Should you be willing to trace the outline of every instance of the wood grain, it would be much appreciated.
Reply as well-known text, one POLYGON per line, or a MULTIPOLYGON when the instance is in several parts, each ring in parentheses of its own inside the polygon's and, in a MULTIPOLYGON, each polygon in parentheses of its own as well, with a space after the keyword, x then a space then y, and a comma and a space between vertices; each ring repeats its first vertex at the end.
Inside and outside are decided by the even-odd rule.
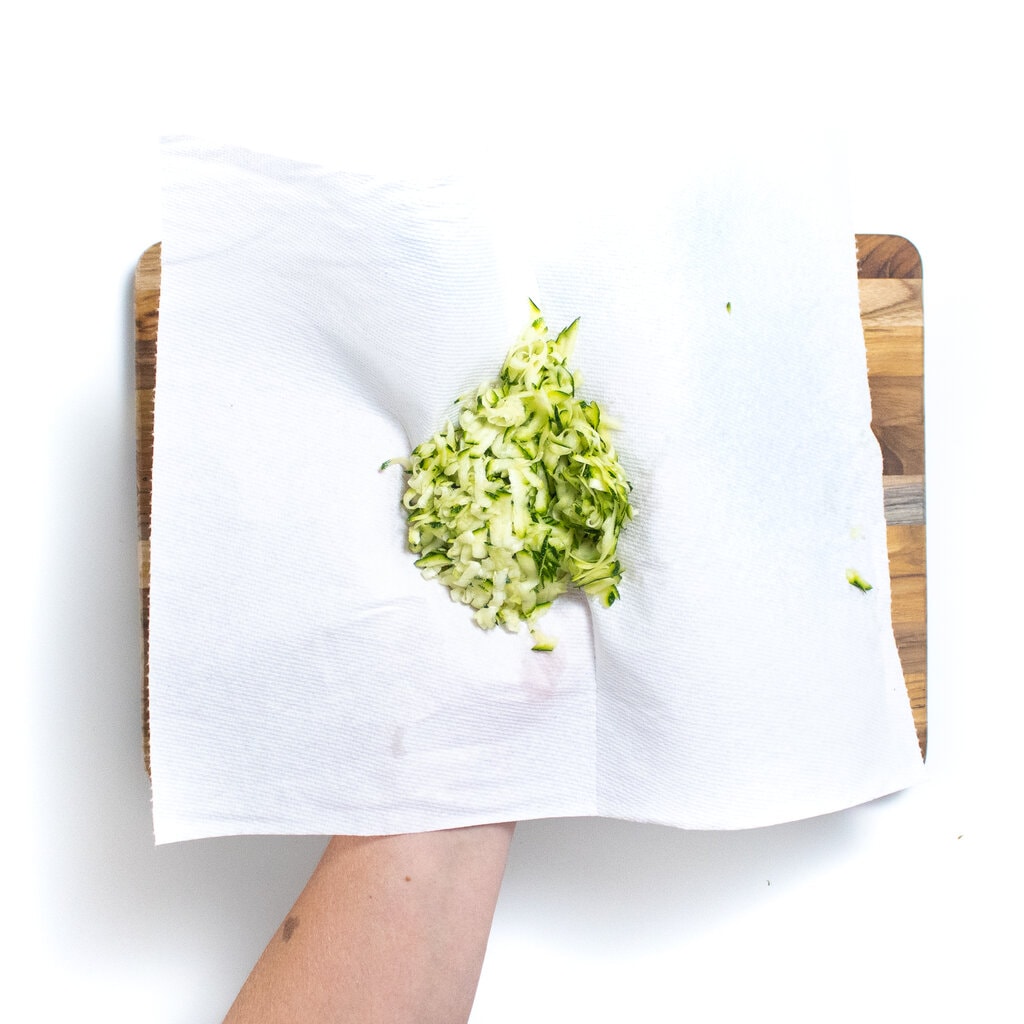
POLYGON ((139 583, 141 600, 143 752, 147 773, 150 769, 149 702, 149 596, 153 449, 157 342, 160 292, 161 246, 157 243, 145 251, 138 262, 135 274, 135 384, 136 406, 136 461, 139 540, 138 545, 139 583))
MULTIPOLYGON (((923 313, 920 257, 915 247, 905 239, 890 235, 857 235, 858 281, 873 411, 872 428, 881 448, 892 589, 893 626, 922 753, 927 749, 927 699, 926 560, 924 504, 923 313)), ((139 581, 141 601, 144 757, 149 771, 148 685, 149 567, 157 343, 160 293, 161 249, 159 242, 145 251, 138 262, 135 277, 136 448, 139 533, 139 581)))
POLYGON ((920 280, 922 276, 922 268, 920 256, 916 248, 906 239, 900 236, 885 234, 857 234, 858 266, 858 274, 861 279, 893 279, 920 280))
POLYGON ((891 578, 893 627, 922 754, 927 750, 927 641, 924 394, 923 361, 924 330, 921 259, 915 247, 906 239, 890 235, 857 235, 859 293, 872 403, 872 428, 881 448, 891 578))

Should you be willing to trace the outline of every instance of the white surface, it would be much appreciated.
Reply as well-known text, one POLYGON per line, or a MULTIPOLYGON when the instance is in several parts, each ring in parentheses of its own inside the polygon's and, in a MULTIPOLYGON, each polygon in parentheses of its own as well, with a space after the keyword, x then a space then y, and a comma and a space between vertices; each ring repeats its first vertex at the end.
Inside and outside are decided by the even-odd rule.
MULTIPOLYGON (((669 97, 700 99, 711 117, 727 118, 726 99, 758 99, 771 116, 808 124, 845 117, 854 146, 881 156, 852 159, 859 229, 906 234, 924 254, 927 353, 930 750, 927 780, 906 794, 824 819, 749 833, 713 835, 597 821, 524 824, 517 835, 473 1022, 540 1020, 737 1021, 780 1005, 791 1021, 875 1019, 883 992, 891 999, 888 1019, 1002 1019, 1017 1000, 1012 925, 1023 912, 1018 855, 1020 672, 1014 649, 1020 614, 1015 526, 993 512, 1014 507, 1006 482, 1019 436, 1021 161, 1013 131, 1021 88, 1014 33, 999 22, 1005 5, 980 2, 964 12, 870 3, 845 10, 843 24, 821 25, 821 6, 773 5, 770 18, 730 6, 669 30, 585 29, 520 6, 501 28, 478 26, 488 45, 459 45, 464 18, 427 46, 428 27, 390 17, 390 33, 360 41, 352 23, 327 31, 298 3, 285 20, 245 23, 187 3, 160 13, 125 4, 39 9, 7 21, 2 68, 9 146, 2 174, 2 409, 7 489, 3 678, 8 701, 0 744, 5 791, 3 979, 9 1006, 30 999, 24 1020, 217 1021, 318 854, 319 840, 220 840, 153 850, 139 746, 129 294, 134 262, 158 231, 155 136, 164 129, 224 134, 235 125, 316 147, 324 127, 350 115, 350 139, 373 123, 373 107, 401 98, 410 105, 389 136, 408 144, 466 139, 430 127, 438 109, 484 126, 522 97, 539 110, 538 61, 564 99, 547 105, 551 121, 569 121, 565 99, 594 95, 637 116, 619 146, 671 126, 674 104, 659 88, 678 77, 669 97), (630 74, 631 57, 646 38, 657 51, 630 74), (724 87, 701 85, 724 69, 724 87), (268 51, 283 55, 266 74, 268 51), (612 66, 594 85, 596 65, 612 66)), ((572 141, 529 117, 517 143, 557 155, 572 141)))

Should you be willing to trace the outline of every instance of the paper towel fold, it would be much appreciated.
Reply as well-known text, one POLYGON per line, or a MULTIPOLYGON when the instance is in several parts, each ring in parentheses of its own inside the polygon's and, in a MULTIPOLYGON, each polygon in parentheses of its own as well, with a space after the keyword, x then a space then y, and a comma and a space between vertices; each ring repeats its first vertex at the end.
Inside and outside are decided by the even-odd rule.
POLYGON ((700 828, 740 828, 809 816, 861 802, 910 784, 922 766, 891 629, 880 455, 872 434, 852 232, 820 172, 795 174, 792 162, 664 174, 614 191, 596 170, 577 188, 526 173, 515 180, 383 177, 318 167, 179 137, 164 142, 165 208, 153 492, 150 645, 150 721, 155 826, 158 842, 236 833, 387 833, 559 815, 604 815, 700 828), (561 639, 553 654, 532 653, 527 637, 479 630, 441 586, 421 580, 405 547, 401 473, 379 473, 382 460, 405 453, 442 423, 455 396, 494 376, 527 315, 531 297, 554 329, 581 317, 576 357, 585 393, 623 424, 616 445, 634 487, 635 519, 621 537, 622 601, 604 610, 573 594, 555 604, 543 627, 561 639), (866 595, 845 582, 852 566, 875 586, 866 595))

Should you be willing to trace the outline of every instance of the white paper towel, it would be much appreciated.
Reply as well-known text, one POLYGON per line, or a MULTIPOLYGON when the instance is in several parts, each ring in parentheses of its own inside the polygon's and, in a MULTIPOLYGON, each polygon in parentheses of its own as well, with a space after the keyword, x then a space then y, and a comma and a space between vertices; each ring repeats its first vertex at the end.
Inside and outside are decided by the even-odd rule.
POLYGON ((519 160, 507 175, 391 177, 315 166, 177 137, 164 141, 165 205, 156 413, 150 611, 150 721, 155 830, 158 842, 243 833, 378 834, 552 816, 603 815, 697 828, 745 828, 837 810, 907 786, 922 767, 891 628, 880 453, 873 437, 857 297, 854 236, 820 167, 794 160, 666 165, 626 178, 616 170, 519 160), (528 314, 532 297, 555 330, 581 317, 576 354, 586 393, 623 424, 616 445, 634 488, 635 519, 621 537, 622 601, 604 610, 573 594, 558 601, 542 627, 560 641, 553 654, 532 653, 527 635, 480 631, 440 585, 421 579, 406 548, 401 472, 379 473, 382 460, 405 453, 440 425, 456 396, 493 376, 528 314), (852 567, 875 586, 864 594, 845 580, 852 567))

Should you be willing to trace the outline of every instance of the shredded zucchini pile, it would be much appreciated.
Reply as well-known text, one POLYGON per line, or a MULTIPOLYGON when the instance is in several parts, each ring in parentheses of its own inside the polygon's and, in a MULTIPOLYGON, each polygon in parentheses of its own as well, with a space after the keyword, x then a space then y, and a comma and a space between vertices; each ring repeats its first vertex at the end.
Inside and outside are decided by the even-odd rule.
POLYGON ((574 346, 578 319, 552 339, 539 309, 531 302, 534 318, 509 353, 497 379, 456 400, 457 416, 405 458, 389 460, 380 468, 399 463, 409 475, 402 502, 408 517, 408 545, 423 576, 448 586, 452 599, 471 606, 476 624, 487 630, 499 624, 514 633, 525 623, 534 640, 533 650, 553 650, 556 640, 539 632, 534 624, 555 599, 574 585, 608 606, 618 599, 622 570, 615 553, 620 532, 633 513, 629 498, 630 488, 610 439, 610 427, 596 403, 577 397, 577 381, 567 364, 574 346))

